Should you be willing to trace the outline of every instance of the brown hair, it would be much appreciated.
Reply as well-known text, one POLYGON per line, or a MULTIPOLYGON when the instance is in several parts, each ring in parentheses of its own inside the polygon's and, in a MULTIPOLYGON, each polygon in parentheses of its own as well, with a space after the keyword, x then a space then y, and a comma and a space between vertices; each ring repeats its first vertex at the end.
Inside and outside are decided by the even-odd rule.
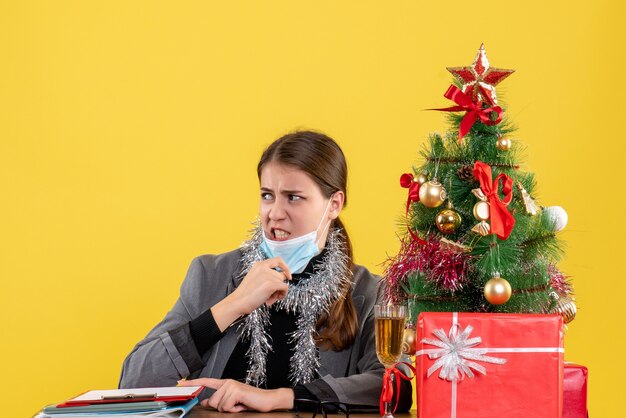
MULTIPOLYGON (((341 149, 335 141, 324 134, 312 131, 298 131, 284 135, 275 141, 264 151, 258 164, 257 171, 259 179, 264 165, 270 162, 276 162, 295 167, 309 175, 320 188, 322 193, 326 198, 330 198, 334 192, 341 191, 345 194, 344 206, 347 202, 347 165, 345 157, 341 149)), ((342 222, 338 216, 333 222, 332 227, 343 229, 344 242, 349 262, 350 279, 342 289, 341 294, 330 308, 328 313, 323 313, 318 320, 316 327, 318 331, 317 340, 318 346, 340 351, 352 345, 357 334, 357 318, 351 295, 353 258, 351 242, 342 222)))

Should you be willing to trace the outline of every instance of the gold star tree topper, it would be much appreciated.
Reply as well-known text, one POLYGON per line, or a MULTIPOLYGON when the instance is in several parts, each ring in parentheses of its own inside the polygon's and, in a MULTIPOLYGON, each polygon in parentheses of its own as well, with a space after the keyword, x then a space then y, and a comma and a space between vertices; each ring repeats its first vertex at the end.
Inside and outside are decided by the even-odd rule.
POLYGON ((470 96, 474 102, 479 103, 485 102, 490 106, 497 106, 497 100, 495 86, 516 70, 494 68, 490 66, 485 50, 484 44, 481 44, 477 54, 471 66, 459 67, 449 67, 447 68, 462 85, 462 91, 470 96))

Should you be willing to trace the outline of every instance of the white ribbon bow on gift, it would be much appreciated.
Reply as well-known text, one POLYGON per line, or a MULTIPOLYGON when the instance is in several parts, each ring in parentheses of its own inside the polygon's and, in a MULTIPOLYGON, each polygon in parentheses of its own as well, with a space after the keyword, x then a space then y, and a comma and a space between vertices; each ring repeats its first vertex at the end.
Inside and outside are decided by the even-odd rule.
POLYGON ((428 354, 429 358, 438 360, 427 370, 427 376, 429 377, 440 368, 439 377, 448 381, 456 381, 461 380, 466 376, 472 378, 475 376, 472 369, 486 376, 486 368, 475 361, 497 364, 502 364, 506 363, 506 359, 488 356, 484 355, 489 351, 485 348, 472 348, 482 342, 481 337, 468 338, 474 328, 469 324, 462 333, 458 333, 459 325, 454 323, 447 336, 442 328, 433 331, 433 333, 438 339, 425 338, 421 340, 422 343, 441 347, 438 349, 429 349, 423 350, 424 354, 428 354))

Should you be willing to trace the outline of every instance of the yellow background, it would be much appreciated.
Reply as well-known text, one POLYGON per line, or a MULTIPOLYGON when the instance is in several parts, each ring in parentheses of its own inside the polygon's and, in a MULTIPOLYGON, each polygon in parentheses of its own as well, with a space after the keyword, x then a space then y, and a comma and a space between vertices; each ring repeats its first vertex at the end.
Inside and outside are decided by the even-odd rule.
POLYGON ((344 217, 355 245, 357 261, 380 273, 380 263, 397 250, 397 223, 406 195, 397 178, 414 164, 428 133, 445 129, 444 116, 421 109, 450 105, 442 96, 452 79, 444 67, 469 65, 482 41, 492 65, 518 70, 497 88, 519 130, 516 138, 527 145, 526 169, 537 173, 541 204, 564 206, 571 220, 562 235, 569 245, 562 268, 574 277, 580 314, 566 335, 566 358, 590 368, 589 406, 593 417, 626 417, 622 400, 625 286, 623 277, 624 225, 624 74, 624 6, 618 1, 439 2, 435 1, 289 1, 250 2, 5 1, 0 4, 0 341, 2 417, 30 416, 43 406, 89 389, 116 387, 122 359, 172 305, 189 263, 195 255, 228 251, 243 241, 257 210, 258 193, 255 166, 262 149, 281 134, 299 127, 320 129, 340 141, 350 164, 349 203, 344 217))

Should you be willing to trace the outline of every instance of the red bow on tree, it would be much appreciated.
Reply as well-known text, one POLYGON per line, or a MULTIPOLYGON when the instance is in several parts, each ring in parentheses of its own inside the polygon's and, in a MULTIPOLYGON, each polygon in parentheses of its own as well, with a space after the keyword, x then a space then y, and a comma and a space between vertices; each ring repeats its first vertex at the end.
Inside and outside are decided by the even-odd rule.
POLYGON ((497 235, 500 239, 505 240, 508 238, 515 224, 515 219, 507 208, 512 199, 512 188, 513 182, 512 178, 503 173, 499 174, 492 182, 492 170, 490 166, 481 161, 476 161, 474 167, 474 177, 479 180, 481 189, 489 201, 490 213, 490 221, 491 232, 497 235), (505 198, 501 200, 498 193, 499 183, 503 179, 502 192, 505 198))
POLYGON ((446 108, 431 109, 433 110, 453 112, 460 111, 467 111, 466 115, 462 119, 459 130, 459 143, 463 138, 467 134, 475 122, 480 119, 483 124, 492 126, 501 122, 503 112, 501 106, 495 106, 487 108, 483 108, 481 103, 473 102, 470 96, 466 94, 454 85, 451 85, 444 95, 447 99, 451 100, 458 105, 446 108), (497 117, 495 121, 491 118, 492 112, 497 112, 497 117))
POLYGON ((415 180, 413 174, 406 173, 401 176, 400 181, 400 185, 404 188, 408 188, 409 190, 406 206, 405 219, 406 217, 407 228, 414 239, 416 239, 419 244, 425 244, 425 241, 421 239, 414 233, 409 224, 408 215, 411 203, 419 201, 419 194, 420 184, 415 180))
POLYGON ((405 380, 409 381, 413 378, 408 376, 396 367, 399 364, 403 364, 409 368, 415 376, 416 370, 410 363, 402 362, 395 365, 391 368, 385 370, 383 377, 382 389, 379 403, 379 407, 381 416, 385 415, 385 403, 390 403, 393 399, 394 389, 392 379, 392 375, 395 376, 396 388, 395 392, 396 394, 396 400, 392 414, 395 413, 399 401, 401 380, 405 380))

